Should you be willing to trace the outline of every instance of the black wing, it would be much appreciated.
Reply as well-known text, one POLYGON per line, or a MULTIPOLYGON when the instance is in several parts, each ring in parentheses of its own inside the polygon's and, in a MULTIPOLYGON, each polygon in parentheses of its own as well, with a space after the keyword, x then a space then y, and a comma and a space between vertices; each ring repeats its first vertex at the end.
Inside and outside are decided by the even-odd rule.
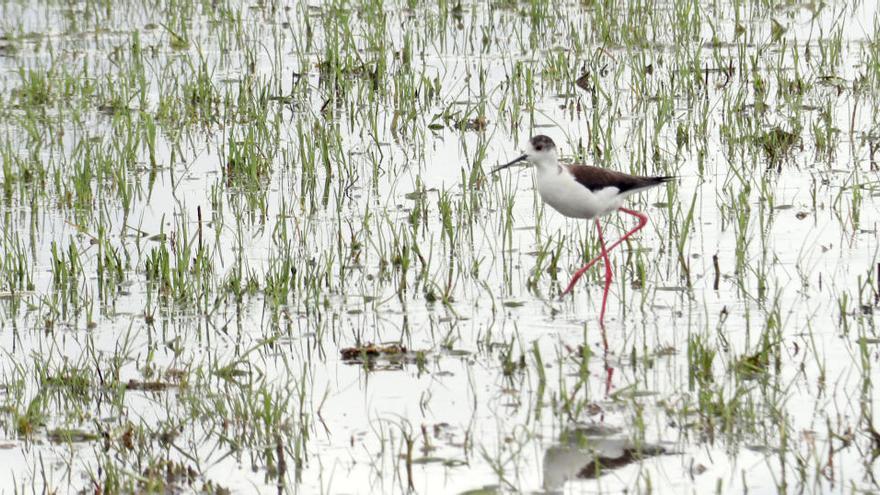
POLYGON ((597 167, 585 165, 567 165, 568 169, 572 174, 577 182, 592 191, 599 190, 608 187, 615 187, 621 192, 646 188, 658 185, 675 178, 671 176, 661 176, 649 177, 635 176, 615 171, 597 167))

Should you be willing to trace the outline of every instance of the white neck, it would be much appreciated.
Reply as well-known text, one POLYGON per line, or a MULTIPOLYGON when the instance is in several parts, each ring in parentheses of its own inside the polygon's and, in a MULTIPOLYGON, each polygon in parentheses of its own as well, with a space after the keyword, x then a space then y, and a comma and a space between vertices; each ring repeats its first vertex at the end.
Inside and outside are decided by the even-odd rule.
POLYGON ((533 162, 535 169, 540 173, 545 173, 551 171, 555 171, 558 167, 558 161, 556 156, 550 155, 544 155, 546 156, 537 157, 533 162))

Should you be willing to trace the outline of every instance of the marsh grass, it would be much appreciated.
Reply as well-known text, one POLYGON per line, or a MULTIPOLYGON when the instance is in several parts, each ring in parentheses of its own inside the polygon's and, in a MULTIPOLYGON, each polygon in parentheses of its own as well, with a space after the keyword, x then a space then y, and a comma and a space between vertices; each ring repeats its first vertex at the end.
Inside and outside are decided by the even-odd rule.
MULTIPOLYGON (((563 451, 580 460, 565 489, 597 491, 795 491, 876 490, 877 424, 873 385, 877 378, 877 309, 880 293, 876 170, 880 15, 870 2, 799 4, 761 1, 499 2, 256 4, 225 2, 114 3, 89 1, 73 7, 46 1, 0 5, 0 329, 0 416, 6 489, 26 491, 177 492, 504 492, 556 490, 553 456, 563 451), (596 322, 601 273, 588 273, 569 300, 557 298, 570 273, 599 250, 589 223, 566 220, 541 203, 526 169, 488 177, 487 168, 516 156, 519 142, 541 132, 559 142, 563 157, 637 174, 675 175, 679 179, 629 202, 652 217, 648 228, 613 253, 615 277, 604 335, 596 322), (388 349, 417 349, 389 359, 345 359, 340 350, 372 345, 388 349), (607 445, 626 445, 619 456, 608 454, 607 445)), ((628 220, 611 215, 606 230, 624 232, 628 220)))

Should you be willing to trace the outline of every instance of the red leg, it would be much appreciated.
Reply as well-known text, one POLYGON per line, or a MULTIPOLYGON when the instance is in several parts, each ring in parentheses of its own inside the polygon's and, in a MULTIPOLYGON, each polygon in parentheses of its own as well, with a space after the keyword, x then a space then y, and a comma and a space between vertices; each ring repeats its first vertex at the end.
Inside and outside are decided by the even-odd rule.
POLYGON ((605 281, 600 316, 600 325, 604 327, 604 316, 606 308, 607 298, 612 280, 612 270, 609 257, 608 256, 601 226, 602 225, 597 217, 596 223, 601 249, 601 255, 603 259, 605 267, 605 281))
MULTIPOLYGON (((605 370, 606 374, 605 385, 605 393, 607 398, 610 394, 610 390, 612 389, 612 381, 614 372, 614 368, 608 365, 606 359, 605 370)), ((606 344, 606 355, 607 353, 607 342, 606 344)))
MULTIPOLYGON (((612 250, 628 238, 644 227, 647 223, 648 219, 647 216, 639 212, 625 208, 620 208, 619 210, 625 213, 635 216, 639 219, 639 223, 631 230, 614 243, 606 250, 606 254, 612 250)), ((568 294, 573 288, 576 283, 583 275, 583 274, 602 258, 602 254, 589 262, 575 273, 566 289, 563 292, 560 297, 568 294)))

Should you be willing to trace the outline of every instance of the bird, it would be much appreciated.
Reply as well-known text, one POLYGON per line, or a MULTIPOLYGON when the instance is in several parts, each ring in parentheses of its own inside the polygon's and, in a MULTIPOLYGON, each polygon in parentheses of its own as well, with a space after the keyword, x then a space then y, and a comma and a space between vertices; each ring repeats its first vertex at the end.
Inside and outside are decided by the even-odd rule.
POLYGON ((595 220, 601 247, 601 253, 577 271, 560 297, 569 294, 583 274, 600 260, 604 260, 605 272, 604 289, 599 321, 603 328, 608 293, 613 276, 608 253, 644 227, 648 221, 647 215, 623 206, 627 197, 673 180, 675 176, 637 176, 603 168, 577 163, 572 164, 560 163, 556 144, 549 136, 537 135, 530 139, 523 154, 510 162, 493 168, 490 175, 524 162, 534 168, 537 190, 542 200, 564 216, 578 219, 595 220), (606 247, 600 218, 617 211, 634 216, 638 219, 637 225, 608 247, 606 247))

